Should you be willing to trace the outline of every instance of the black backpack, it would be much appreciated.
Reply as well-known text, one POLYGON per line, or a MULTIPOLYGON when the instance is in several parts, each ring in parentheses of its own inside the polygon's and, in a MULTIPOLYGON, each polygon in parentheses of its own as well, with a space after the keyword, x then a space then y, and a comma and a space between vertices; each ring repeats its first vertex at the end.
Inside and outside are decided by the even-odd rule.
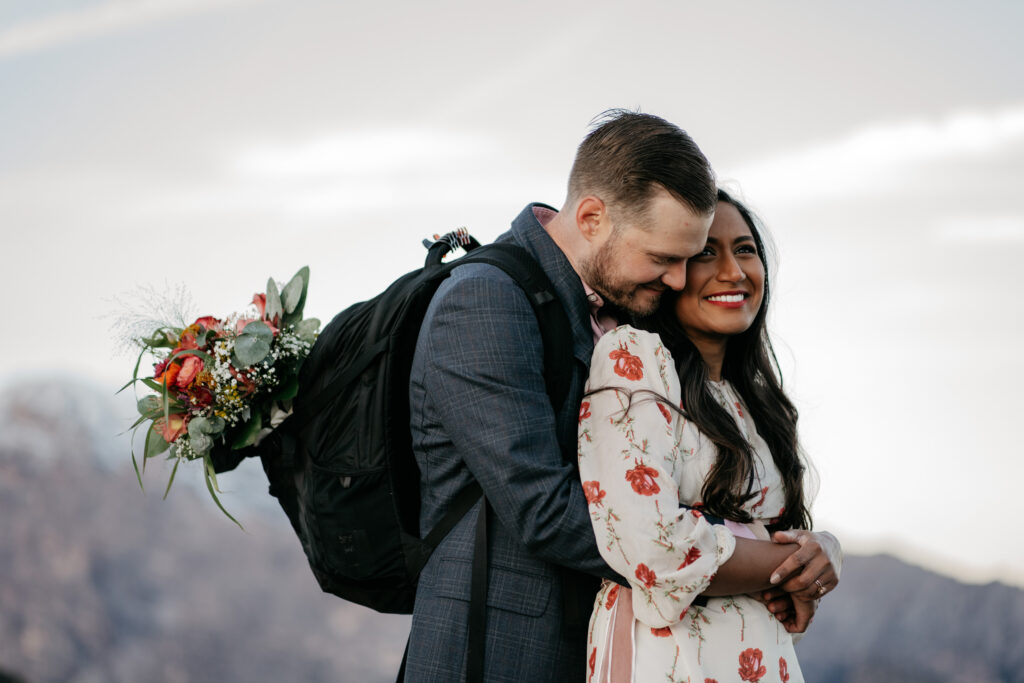
MULTIPOLYGON (((450 234, 430 245, 424 267, 400 277, 378 296, 342 311, 323 329, 301 369, 293 414, 257 446, 239 450, 215 450, 212 461, 217 472, 233 469, 245 457, 259 455, 274 495, 290 520, 322 590, 384 613, 412 614, 418 575, 435 547, 482 495, 476 482, 461 492, 437 526, 422 540, 419 534, 419 471, 412 452, 408 405, 410 370, 420 327, 433 294, 452 269, 467 263, 487 263, 499 267, 523 288, 535 311, 543 339, 545 379, 552 404, 559 407, 568 389, 572 342, 570 323, 546 274, 523 247, 505 242, 480 246, 474 238, 450 234), (466 249, 468 255, 446 264, 441 259, 458 244, 466 249)), ((480 524, 486 529, 485 513, 480 524)))

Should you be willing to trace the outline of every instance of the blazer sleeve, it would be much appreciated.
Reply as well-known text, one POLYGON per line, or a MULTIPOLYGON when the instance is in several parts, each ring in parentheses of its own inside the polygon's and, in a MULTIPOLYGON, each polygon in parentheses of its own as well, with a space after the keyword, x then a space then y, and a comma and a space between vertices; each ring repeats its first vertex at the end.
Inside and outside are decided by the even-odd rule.
POLYGON ((543 560, 595 575, 616 578, 598 552, 583 492, 574 465, 563 457, 556 434, 556 419, 545 385, 543 373, 543 349, 537 319, 521 287, 493 266, 470 265, 441 285, 432 302, 417 351, 425 367, 424 378, 442 426, 505 528, 517 537, 530 553, 543 560))
POLYGON ((695 596, 705 591, 720 566, 733 555, 736 539, 724 526, 711 524, 698 510, 681 508, 676 477, 685 454, 680 445, 685 419, 676 409, 682 404, 680 384, 672 359, 657 335, 623 326, 605 335, 595 347, 587 393, 582 404, 579 431, 579 467, 601 553, 612 567, 630 582, 635 618, 653 627, 664 627, 679 621, 695 596))

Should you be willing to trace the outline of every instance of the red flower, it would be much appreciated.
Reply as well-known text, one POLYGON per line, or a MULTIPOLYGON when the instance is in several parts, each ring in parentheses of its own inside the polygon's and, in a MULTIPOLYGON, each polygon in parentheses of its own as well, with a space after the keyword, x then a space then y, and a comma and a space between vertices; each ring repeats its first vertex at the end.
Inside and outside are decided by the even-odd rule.
POLYGON ((759 501, 751 507, 752 510, 764 504, 767 492, 769 490, 767 486, 761 489, 761 495, 759 501))
POLYGON ((749 681, 752 683, 756 683, 767 674, 767 669, 762 663, 763 654, 761 650, 756 648, 750 648, 739 654, 739 662, 740 666, 738 670, 740 676, 743 681, 749 681))
POLYGON ((200 409, 212 404, 214 400, 214 394, 205 386, 198 385, 192 387, 186 396, 188 400, 190 407, 200 409))
POLYGON ((786 661, 783 657, 779 657, 779 667, 780 679, 785 683, 789 681, 790 677, 788 670, 788 665, 786 661))
POLYGON ((692 509, 691 508, 690 513, 694 518, 699 520, 699 519, 703 517, 703 515, 701 511, 697 509, 692 509))
POLYGON ((741 404, 738 402, 734 402, 734 404, 737 410, 739 417, 743 417, 744 415, 741 404))
POLYGON ((626 472, 625 477, 630 483, 634 491, 639 494, 648 496, 656 494, 660 492, 660 488, 655 479, 659 476, 657 470, 643 464, 642 461, 635 460, 636 467, 626 472))
POLYGON ((188 355, 185 359, 177 375, 176 382, 177 386, 183 389, 187 388, 203 368, 203 362, 199 357, 192 355, 188 355))
POLYGON ((661 412, 667 423, 671 424, 671 416, 670 412, 664 405, 659 402, 657 406, 660 412, 661 412))
POLYGON ((212 316, 204 316, 197 319, 194 324, 200 326, 206 330, 219 333, 223 331, 223 326, 220 320, 212 316))
POLYGON ((705 679, 704 683, 718 683, 716 679, 709 678, 705 678, 705 679))
POLYGON ((584 401, 580 406, 579 421, 581 424, 584 419, 591 417, 590 406, 590 402, 584 401))
POLYGON ((609 354, 609 358, 616 361, 615 365, 613 369, 616 374, 630 380, 635 381, 639 380, 643 378, 643 364, 640 358, 629 353, 624 344, 621 344, 619 349, 614 350, 609 354))
POLYGON ((605 606, 607 610, 611 610, 613 607, 617 599, 620 587, 617 583, 609 590, 606 596, 606 601, 605 606))
POLYGON ((588 680, 593 676, 595 670, 596 664, 596 646, 592 651, 588 661, 590 672, 588 680))
POLYGON ((642 563, 637 566, 635 572, 635 576, 649 589, 653 587, 656 583, 657 578, 655 572, 642 563))
POLYGON ((671 628, 666 626, 667 627, 655 628, 651 627, 651 632, 653 636, 660 637, 671 637, 671 628))
POLYGON ((682 563, 677 569, 682 569, 687 566, 691 564, 699 558, 701 557, 701 553, 699 549, 695 545, 689 549, 682 563))
POLYGON ((583 484, 583 488, 588 504, 594 504, 599 507, 603 506, 602 500, 606 494, 606 491, 600 489, 600 485, 598 481, 585 481, 583 484))
POLYGON ((265 315, 266 299, 266 295, 262 293, 255 293, 252 302, 257 308, 261 320, 265 315))

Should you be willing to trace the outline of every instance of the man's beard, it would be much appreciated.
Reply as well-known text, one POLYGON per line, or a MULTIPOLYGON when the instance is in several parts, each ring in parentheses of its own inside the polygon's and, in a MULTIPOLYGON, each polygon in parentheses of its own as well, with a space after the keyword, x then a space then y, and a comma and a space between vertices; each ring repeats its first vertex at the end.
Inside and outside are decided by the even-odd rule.
MULTIPOLYGON (((591 259, 583 262, 581 266, 583 279, 606 301, 634 315, 642 317, 653 314, 658 306, 660 296, 643 296, 640 291, 641 284, 624 282, 617 277, 615 254, 618 239, 613 234, 591 259)), ((650 283, 651 288, 664 289, 660 283, 650 283)))

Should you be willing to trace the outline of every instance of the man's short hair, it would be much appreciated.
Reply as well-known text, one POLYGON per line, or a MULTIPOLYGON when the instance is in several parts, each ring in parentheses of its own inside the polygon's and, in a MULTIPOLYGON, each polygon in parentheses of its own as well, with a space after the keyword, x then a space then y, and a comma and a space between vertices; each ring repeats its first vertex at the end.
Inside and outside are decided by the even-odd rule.
POLYGON ((580 145, 569 178, 568 195, 571 202, 592 194, 601 198, 613 212, 617 211, 634 218, 643 215, 648 207, 649 200, 658 187, 663 188, 698 214, 707 215, 714 210, 718 198, 714 174, 706 158, 691 137, 680 128, 657 116, 619 109, 605 111, 594 120, 596 126, 580 145))

